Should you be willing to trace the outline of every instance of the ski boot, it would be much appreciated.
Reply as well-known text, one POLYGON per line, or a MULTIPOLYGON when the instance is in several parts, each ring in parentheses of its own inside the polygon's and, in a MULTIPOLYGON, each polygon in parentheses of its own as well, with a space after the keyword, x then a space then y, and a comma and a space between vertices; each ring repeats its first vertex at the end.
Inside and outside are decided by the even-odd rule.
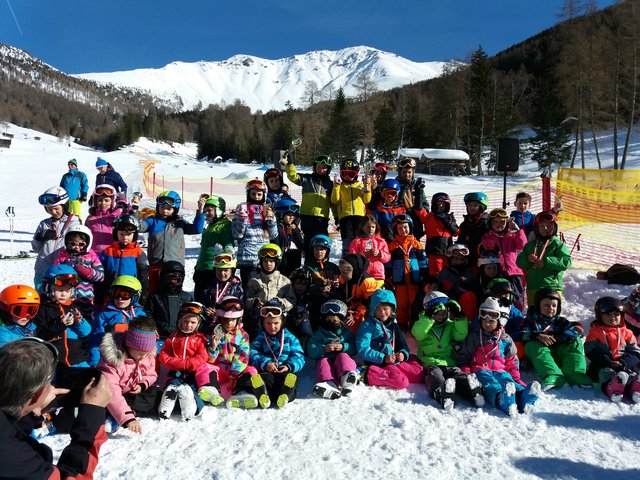
POLYGON ((516 401, 519 413, 529 414, 533 411, 534 405, 538 398, 542 389, 540 383, 536 381, 532 381, 524 390, 522 390, 516 393, 516 401))
POLYGON ((323 398, 327 398, 332 400, 340 398, 341 392, 333 382, 318 382, 313 388, 313 394, 319 397, 323 398))
POLYGON ((517 408, 515 396, 516 391, 515 382, 507 382, 504 386, 502 390, 498 395, 498 397, 496 401, 497 407, 508 415, 512 417, 517 414, 517 408))

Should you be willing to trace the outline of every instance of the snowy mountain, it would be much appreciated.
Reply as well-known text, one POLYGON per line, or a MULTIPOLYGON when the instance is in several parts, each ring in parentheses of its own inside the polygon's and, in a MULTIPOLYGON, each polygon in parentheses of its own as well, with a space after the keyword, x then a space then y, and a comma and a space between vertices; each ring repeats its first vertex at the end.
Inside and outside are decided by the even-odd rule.
POLYGON ((445 62, 415 63, 394 54, 363 46, 333 51, 316 51, 277 60, 270 60, 248 55, 236 55, 224 61, 210 62, 201 61, 194 63, 174 62, 160 69, 139 69, 121 72, 80 74, 76 77, 138 89, 148 90, 152 95, 162 98, 182 111, 215 104, 231 104, 237 99, 255 111, 283 110, 289 101, 295 108, 305 106, 304 95, 309 82, 314 82, 322 99, 329 99, 339 88, 343 88, 347 96, 355 96, 357 92, 356 85, 363 74, 373 81, 377 90, 387 90, 407 84, 436 77, 442 73, 445 62))

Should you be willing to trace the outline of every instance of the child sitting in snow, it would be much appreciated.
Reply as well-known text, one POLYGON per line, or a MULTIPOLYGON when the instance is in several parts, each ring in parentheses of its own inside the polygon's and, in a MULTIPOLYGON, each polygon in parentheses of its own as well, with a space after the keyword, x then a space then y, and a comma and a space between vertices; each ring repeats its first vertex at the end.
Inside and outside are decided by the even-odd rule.
POLYGON ((272 403, 281 409, 296 398, 297 373, 303 368, 305 362, 304 353, 299 342, 285 327, 285 312, 283 304, 277 298, 264 303, 260 310, 261 324, 262 329, 251 344, 251 363, 258 371, 266 389, 269 401, 261 395, 258 399, 261 407, 266 409, 272 403))
POLYGON ((313 389, 314 394, 324 398, 335 399, 349 394, 353 389, 357 381, 356 363, 351 357, 356 353, 353 334, 345 327, 344 322, 347 316, 347 305, 339 300, 331 300, 322 305, 321 312, 320 326, 308 343, 308 356, 317 361, 316 368, 316 383, 313 389))
POLYGON ((460 305, 455 301, 450 299, 443 293, 436 291, 426 295, 423 303, 424 309, 416 323, 412 326, 411 332, 418 343, 417 355, 425 370, 425 382, 428 394, 446 410, 451 410, 454 406, 454 396, 456 392, 479 407, 484 405, 480 384, 474 373, 465 373, 456 366, 456 358, 454 345, 463 341, 468 335, 468 321, 462 313, 460 305))
MULTIPOLYGON (((219 243, 215 247, 216 253, 213 260, 213 264, 215 275, 213 280, 206 285, 202 294, 202 302, 207 308, 208 317, 212 318, 215 317, 215 305, 225 297, 230 296, 240 298, 244 298, 244 294, 241 282, 235 275, 237 265, 236 252, 234 246, 228 245, 224 248, 219 243)), ((207 331, 204 333, 211 333, 207 331)))
POLYGON ((625 394, 635 403, 640 403, 640 382, 637 377, 637 371, 640 364, 640 350, 632 331, 627 328, 623 319, 623 308, 621 300, 611 297, 602 297, 595 303, 595 311, 596 319, 591 325, 584 348, 590 364, 587 372, 591 379, 600 384, 602 390, 612 402, 621 402, 625 394))
POLYGON ((535 368, 536 372, 542 380, 542 386, 544 390, 563 386, 567 382, 571 385, 591 387, 592 383, 590 378, 586 374, 586 363, 582 341, 583 329, 579 323, 570 321, 561 315, 561 298, 557 291, 547 288, 537 290, 534 300, 534 305, 529 308, 521 330, 521 339, 525 346, 525 354, 535 368))
POLYGON ((632 291, 627 297, 623 298, 622 302, 624 315, 624 321, 627 326, 634 334, 637 339, 640 335, 640 288, 636 287, 632 291))
POLYGON ((371 296, 369 318, 359 326, 356 337, 356 345, 357 353, 367 366, 363 374, 363 379, 366 384, 374 386, 382 386, 397 389, 403 389, 408 387, 410 383, 424 383, 424 371, 421 365, 414 359, 409 357, 409 350, 405 339, 395 318, 396 300, 392 292, 388 290, 378 290, 371 296))
POLYGON ((339 260, 340 278, 340 285, 334 298, 342 299, 348 306, 348 312, 345 324, 354 335, 359 326, 366 318, 371 295, 379 288, 375 279, 370 276, 367 271, 369 262, 365 256, 360 254, 348 254, 339 260))
POLYGON ((530 413, 541 391, 541 386, 536 380, 527 385, 523 382, 520 377, 517 355, 517 351, 512 339, 504 331, 504 326, 507 320, 509 306, 502 306, 498 300, 489 296, 480 306, 479 310, 480 320, 480 328, 476 331, 472 331, 467 337, 458 355, 458 363, 465 372, 474 373, 482 385, 483 391, 487 401, 512 417, 518 412, 523 413, 530 413))
POLYGON ((155 357, 157 333, 154 321, 150 318, 142 316, 132 320, 127 331, 119 333, 115 332, 106 333, 100 346, 100 355, 101 359, 98 367, 104 377, 109 381, 112 397, 106 408, 117 424, 133 432, 142 433, 142 428, 136 415, 152 413, 156 407, 160 391, 155 385, 157 378, 155 357))

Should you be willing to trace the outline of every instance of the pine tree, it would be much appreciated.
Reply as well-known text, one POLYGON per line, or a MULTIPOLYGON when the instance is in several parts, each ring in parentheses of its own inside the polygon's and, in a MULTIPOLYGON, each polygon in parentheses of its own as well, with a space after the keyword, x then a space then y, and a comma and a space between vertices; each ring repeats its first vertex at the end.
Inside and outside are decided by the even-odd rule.
POLYGON ((347 111, 347 100, 341 87, 337 92, 336 96, 330 116, 328 125, 321 138, 321 146, 322 150, 334 156, 336 160, 354 157, 354 145, 356 138, 350 117, 347 111))
POLYGON ((379 109, 374 122, 375 137, 374 141, 376 148, 378 157, 388 162, 394 159, 394 152, 399 144, 399 140, 394 118, 393 113, 388 106, 384 105, 379 109))

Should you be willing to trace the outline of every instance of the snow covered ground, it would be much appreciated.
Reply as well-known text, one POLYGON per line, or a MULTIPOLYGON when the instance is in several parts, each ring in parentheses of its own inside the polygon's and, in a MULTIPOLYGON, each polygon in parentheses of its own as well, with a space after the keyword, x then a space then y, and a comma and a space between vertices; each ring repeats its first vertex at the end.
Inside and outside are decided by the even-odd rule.
MULTIPOLYGON (((490 406, 481 410, 459 403, 453 413, 446 414, 427 398, 425 388, 419 385, 397 392, 359 385, 350 397, 332 401, 310 397, 315 372, 311 361, 301 375, 298 399, 283 410, 246 411, 206 408, 202 416, 189 423, 142 419, 142 436, 121 429, 103 446, 96 478, 105 479, 140 478, 284 479, 449 478, 562 478, 599 479, 640 475, 637 458, 640 441, 640 405, 613 405, 596 389, 588 391, 567 387, 541 395, 535 414, 511 419, 490 406)), ((76 158, 94 186, 96 152, 46 135, 13 126, 6 127, 15 135, 11 149, 0 149, 0 253, 11 253, 8 219, 3 213, 8 205, 16 208, 13 251, 29 250, 33 230, 45 214, 36 199, 47 187, 58 184, 69 158, 76 158)), ((195 161, 195 146, 173 146, 141 140, 135 146, 103 155, 124 176, 132 191, 142 188, 140 159, 161 158, 159 169, 179 170, 184 176, 228 176, 228 165, 211 167, 195 161)), ((631 287, 610 286, 596 279, 594 271, 570 269, 565 278, 564 314, 587 325, 592 320, 593 303, 602 295, 626 295, 631 287)), ((501 182, 492 178, 428 177, 428 192, 445 191, 453 194, 479 190, 488 182, 501 182)), ((0 286, 32 282, 33 260, 0 260, 0 286)), ((193 271, 200 238, 188 237, 187 276, 193 271)), ((525 182, 537 175, 535 166, 525 165, 522 174, 509 182, 525 182)), ((55 436, 45 439, 58 453, 67 442, 67 436, 55 436)), ((249 177, 257 174, 248 166, 232 165, 233 171, 246 170, 249 177)), ((639 150, 637 146, 629 168, 639 168, 639 150)), ((531 372, 524 372, 525 380, 533 379, 531 372)), ((185 288, 194 286, 189 278, 185 288)))

